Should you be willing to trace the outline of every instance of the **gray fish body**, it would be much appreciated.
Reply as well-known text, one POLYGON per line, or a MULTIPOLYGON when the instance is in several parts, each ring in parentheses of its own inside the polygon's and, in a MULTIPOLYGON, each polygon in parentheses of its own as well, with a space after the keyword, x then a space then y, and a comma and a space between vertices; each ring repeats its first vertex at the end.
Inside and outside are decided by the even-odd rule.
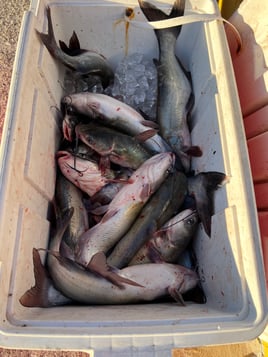
POLYGON ((108 264, 121 268, 126 267, 137 251, 148 241, 155 231, 161 227, 180 207, 184 200, 187 190, 187 180, 185 175, 180 172, 175 172, 166 179, 154 194, 148 201, 137 218, 134 223, 125 235, 120 240, 116 245, 112 252, 107 259, 108 264))
POLYGON ((120 165, 121 166, 136 169, 145 161, 151 157, 151 156, 139 143, 134 137, 122 133, 110 128, 103 126, 99 126, 92 123, 88 124, 78 124, 76 127, 76 134, 79 139, 94 150, 99 153, 102 157, 106 157, 110 161, 120 165))
POLYGON ((117 182, 111 182, 107 184, 93 196, 91 196, 91 200, 92 204, 97 203, 101 205, 105 205, 109 204, 116 195, 125 184, 126 186, 126 182, 130 177, 133 172, 132 170, 125 169, 121 169, 121 171, 115 178, 119 181, 117 182))
POLYGON ((157 67, 158 69, 158 116, 157 116, 161 134, 180 158, 186 171, 189 171, 190 165, 190 160, 184 152, 185 149, 191 147, 191 139, 187 121, 187 107, 192 91, 191 86, 178 61, 174 54, 175 40, 174 35, 167 30, 163 30, 167 32, 159 33, 160 55, 160 60, 157 67))
MULTIPOLYGON (((189 171, 190 165, 190 159, 184 151, 191 147, 191 141, 189 129, 187 123, 187 114, 188 110, 187 106, 189 103, 192 91, 190 83, 183 69, 175 55, 175 47, 177 39, 181 29, 181 26, 155 30, 155 33, 158 40, 159 48, 159 59, 157 63, 158 77, 158 95, 157 118, 160 128, 160 133, 172 148, 181 160, 185 171, 189 171)), ((152 5, 145 1, 139 0, 140 6, 143 12, 149 21, 160 20, 183 15, 184 11, 185 0, 177 0, 174 5, 170 15, 167 15, 152 5)))
POLYGON ((179 257, 189 244, 197 228, 199 220, 196 212, 191 209, 186 209, 175 216, 165 223, 141 249, 137 253, 130 262, 129 265, 141 264, 157 262, 158 263, 162 262, 177 263, 179 257))
POLYGON ((92 51, 82 51, 78 54, 74 56, 70 55, 66 53, 57 45, 54 34, 51 17, 50 9, 51 8, 47 7, 46 12, 47 12, 48 26, 48 34, 41 33, 36 31, 39 37, 53 57, 61 62, 65 66, 82 75, 93 74, 99 75, 102 79, 105 86, 109 84, 110 79, 112 79, 114 74, 104 57, 92 51))
POLYGON ((83 202, 83 195, 82 191, 73 184, 66 178, 62 174, 58 173, 57 176, 56 187, 55 194, 56 204, 60 211, 64 211, 73 207, 74 211, 72 217, 63 237, 63 241, 73 250, 78 238, 89 228, 88 213, 86 208, 83 202))
POLYGON ((52 256, 54 263, 54 268, 52 273, 54 283, 58 290, 71 299, 84 304, 122 304, 135 303, 145 301, 150 301, 163 296, 171 295, 176 301, 180 301, 180 295, 197 285, 198 279, 196 273, 189 269, 177 265, 163 264, 151 264, 129 267, 117 271, 118 275, 124 278, 131 279, 138 282, 141 286, 124 285, 124 289, 116 286, 104 278, 85 270, 74 262, 65 258, 52 256))
MULTIPOLYGON (((71 109, 75 112, 92 117, 120 130, 132 136, 136 136, 148 131, 153 123, 145 119, 134 109, 128 105, 116 99, 104 94, 84 92, 69 95, 62 98, 62 104, 67 106, 67 108, 71 109)), ((170 146, 164 141, 160 135, 157 134, 144 141, 143 146, 148 150, 154 153, 157 153, 171 151, 170 146)))
POLYGON ((47 260, 49 272, 52 278, 55 288, 62 294, 68 298, 75 301, 86 304, 122 304, 133 303, 143 301, 150 301, 163 296, 170 295, 177 301, 181 301, 181 295, 196 285, 198 281, 198 275, 193 271, 181 266, 162 263, 163 264, 151 264, 135 266, 116 271, 117 275, 127 281, 136 281, 138 285, 134 285, 124 284, 123 288, 115 285, 104 278, 86 270, 75 262, 67 258, 62 257, 59 252, 61 244, 62 237, 69 223, 73 213, 73 208, 64 212, 62 217, 58 217, 56 234, 50 239, 49 252, 47 260))
POLYGON ((93 255, 99 252, 107 253, 127 231, 138 215, 142 208, 148 200, 151 195, 155 192, 167 176, 169 169, 174 165, 174 154, 170 153, 162 153, 154 156, 147 160, 134 172, 130 178, 130 184, 126 184, 118 193, 110 203, 107 211, 100 222, 83 234, 79 239, 75 249, 75 260, 84 266, 88 266, 93 255))

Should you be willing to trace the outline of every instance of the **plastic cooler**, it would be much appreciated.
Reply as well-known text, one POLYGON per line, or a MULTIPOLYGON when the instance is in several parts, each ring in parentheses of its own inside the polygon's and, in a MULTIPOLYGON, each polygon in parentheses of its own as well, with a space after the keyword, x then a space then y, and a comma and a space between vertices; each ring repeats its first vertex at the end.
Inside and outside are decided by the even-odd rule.
MULTIPOLYGON (((136 1, 109 0, 87 1, 41 1, 32 3, 30 10, 24 15, 16 56, 1 148, 0 253, 0 289, 1 309, 0 344, 6 347, 40 349, 84 350, 95 352, 95 356, 170 355, 171 348, 237 342, 252 339, 260 335, 267 323, 267 298, 260 237, 254 193, 240 108, 229 51, 222 22, 215 20, 184 25, 177 43, 176 51, 187 69, 191 71, 195 98, 192 125, 192 144, 202 146, 203 157, 193 159, 192 166, 196 173, 204 171, 221 171, 228 175, 229 181, 216 192, 211 238, 207 237, 201 226, 195 239, 195 247, 199 265, 200 278, 207 300, 205 304, 188 303, 183 307, 174 302, 138 304, 119 306, 69 306, 50 308, 26 308, 21 306, 18 299, 34 283, 32 259, 32 248, 47 248, 50 226, 50 212, 55 186, 55 153, 60 143, 60 123, 57 109, 61 100, 64 68, 52 58, 46 49, 38 40, 35 29, 46 31, 45 5, 50 4, 56 39, 68 42, 73 30, 77 33, 82 47, 100 52, 115 66, 127 53, 142 52, 149 58, 157 57, 157 42, 153 30, 126 23, 123 19, 126 7, 134 7, 134 21, 145 21, 136 1)), ((189 0, 187 4, 186 15, 199 10, 205 13, 219 15, 216 1, 189 0)))
MULTIPOLYGON (((242 50, 237 54, 233 47, 233 36, 227 29, 227 38, 229 42, 240 101, 243 115, 244 125, 254 185, 262 243, 263 252, 266 275, 266 283, 268 288, 268 183, 268 164, 267 155, 268 123, 267 117, 268 111, 268 93, 267 89, 268 79, 267 61, 268 51, 268 43, 267 30, 265 26, 267 21, 266 16, 268 9, 268 3, 258 0, 253 2, 249 0, 244 0, 239 7, 230 18, 231 23, 239 30, 243 43, 242 50)), ((268 326, 261 336, 261 340, 265 340, 267 346, 268 336, 268 326)))

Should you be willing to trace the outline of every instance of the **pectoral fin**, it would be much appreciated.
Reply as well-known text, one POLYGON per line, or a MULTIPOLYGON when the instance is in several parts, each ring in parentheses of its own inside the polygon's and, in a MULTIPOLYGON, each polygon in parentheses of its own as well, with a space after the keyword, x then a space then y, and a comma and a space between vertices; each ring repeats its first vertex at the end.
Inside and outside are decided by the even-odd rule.
POLYGON ((168 289, 168 291, 170 295, 175 301, 180 303, 182 306, 186 306, 185 302, 181 293, 180 292, 180 287, 183 283, 183 280, 180 286, 176 288, 171 286, 168 289))
POLYGON ((143 142, 149 139, 154 136, 157 132, 157 130, 153 129, 149 129, 135 136, 135 138, 137 141, 142 143, 143 142))
POLYGON ((120 288, 125 288, 125 284, 142 287, 143 286, 127 278, 123 277, 119 275, 109 267, 107 263, 105 254, 102 252, 97 252, 92 258, 87 267, 87 269, 102 276, 103 277, 112 282, 112 283, 120 288))

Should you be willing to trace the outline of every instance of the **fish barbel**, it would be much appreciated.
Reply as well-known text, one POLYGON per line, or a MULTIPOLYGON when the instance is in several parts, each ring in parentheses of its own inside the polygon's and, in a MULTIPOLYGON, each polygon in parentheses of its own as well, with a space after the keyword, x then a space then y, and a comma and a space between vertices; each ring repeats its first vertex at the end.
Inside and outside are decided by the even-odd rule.
POLYGON ((94 122, 89 124, 78 124, 75 130, 77 138, 101 155, 104 166, 109 166, 110 161, 127 168, 136 169, 145 161, 151 157, 151 156, 134 137, 122 133, 108 127, 97 125, 94 122), (104 159, 107 163, 105 165, 104 159))
POLYGON ((109 169, 105 169, 105 176, 101 171, 97 162, 92 160, 84 159, 77 157, 71 153, 64 150, 59 150, 56 155, 58 164, 63 175, 75 185, 85 192, 90 196, 94 195, 97 192, 111 180, 115 176, 113 171, 109 169))
POLYGON ((128 265, 143 264, 157 262, 177 263, 179 257, 191 240, 197 228, 199 220, 197 212, 191 209, 186 209, 179 213, 169 220, 158 230, 154 233, 152 237, 135 255, 128 265))
MULTIPOLYGON (((190 104, 192 100, 192 91, 191 84, 186 74, 184 69, 175 55, 175 48, 176 42, 181 30, 181 26, 167 28, 154 30, 159 44, 159 60, 157 61, 158 81, 157 121, 160 128, 160 134, 168 143, 179 157, 186 172, 190 170, 190 157, 187 152, 191 151, 193 155, 200 155, 198 147, 192 147, 190 134, 187 122, 187 116, 190 104)), ((185 0, 176 0, 169 15, 147 2, 142 0, 138 0, 141 9, 146 17, 150 21, 157 21, 184 15, 185 0)))
POLYGON ((82 235, 78 241, 75 250, 75 260, 81 265, 90 269, 90 265, 91 259, 96 253, 101 252, 107 253, 127 231, 138 215, 142 208, 148 200, 151 195, 155 192, 168 175, 170 169, 172 169, 174 164, 174 153, 157 154, 144 162, 132 175, 129 179, 130 183, 121 188, 109 205, 107 211, 99 223, 94 226, 82 235))
POLYGON ((116 99, 104 94, 97 93, 81 92, 83 93, 78 93, 67 95, 63 97, 61 103, 67 107, 67 109, 71 110, 75 113, 86 115, 101 121, 124 132, 129 135, 139 137, 143 140, 143 144, 145 148, 153 153, 157 153, 171 151, 170 146, 163 140, 161 136, 156 133, 156 124, 153 122, 145 119, 134 109, 130 106, 116 99), (148 132, 150 137, 146 140, 148 132), (153 132, 155 135, 151 136, 153 132))
POLYGON ((104 88, 108 85, 114 74, 111 68, 105 58, 96 52, 83 50, 78 52, 76 55, 70 55, 63 51, 57 44, 55 39, 54 32, 52 24, 50 7, 47 5, 46 11, 48 23, 48 34, 42 33, 36 30, 37 34, 48 50, 53 57, 58 60, 62 63, 67 67, 81 75, 95 74, 100 76, 102 80, 104 88))
POLYGON ((128 264, 136 253, 166 221, 174 215, 174 213, 178 211, 184 200, 187 192, 187 178, 183 173, 175 171, 175 172, 169 175, 154 194, 150 198, 142 210, 137 218, 128 231, 115 246, 111 254, 108 256, 107 261, 109 265, 114 266, 118 268, 122 268, 128 265, 128 264))

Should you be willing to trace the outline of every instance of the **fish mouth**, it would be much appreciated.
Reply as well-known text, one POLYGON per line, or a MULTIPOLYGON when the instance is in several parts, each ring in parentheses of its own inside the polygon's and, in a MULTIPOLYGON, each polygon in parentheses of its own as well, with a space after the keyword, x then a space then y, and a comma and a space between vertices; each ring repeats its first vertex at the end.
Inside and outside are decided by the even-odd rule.
POLYGON ((66 95, 62 100, 62 104, 63 104, 68 107, 71 106, 72 102, 72 98, 68 95, 66 95))
POLYGON ((61 150, 57 152, 55 156, 56 156, 56 159, 58 159, 66 157, 66 158, 70 156, 70 154, 66 151, 61 150))
POLYGON ((65 139, 70 142, 72 142, 72 129, 68 124, 66 120, 64 120, 62 126, 64 139, 65 139))

